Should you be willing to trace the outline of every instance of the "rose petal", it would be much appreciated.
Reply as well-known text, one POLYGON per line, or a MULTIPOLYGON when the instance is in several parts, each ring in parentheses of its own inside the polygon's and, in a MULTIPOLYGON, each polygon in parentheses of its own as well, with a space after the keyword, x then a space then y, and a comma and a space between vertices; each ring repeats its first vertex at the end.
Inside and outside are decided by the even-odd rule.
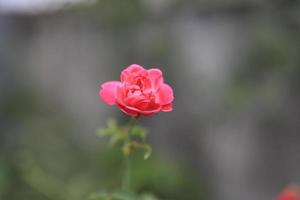
POLYGON ((101 85, 101 90, 100 88, 99 94, 102 100, 109 105, 114 105, 116 101, 116 96, 117 88, 121 86, 122 84, 121 82, 117 81, 108 81, 101 85))
POLYGON ((161 109, 161 105, 154 102, 154 100, 152 100, 146 99, 148 100, 138 102, 134 107, 140 111, 141 112, 159 112, 161 109))
POLYGON ((139 105, 139 107, 131 107, 132 110, 136 110, 139 114, 147 116, 154 114, 160 111, 161 110, 161 106, 157 104, 153 105, 152 106, 150 102, 146 107, 146 110, 144 106, 146 105, 143 104, 139 105))
POLYGON ((145 99, 142 95, 130 95, 132 96, 128 96, 123 100, 126 105, 134 106, 135 108, 135 105, 139 104, 141 102, 146 102, 148 101, 149 103, 149 100, 145 99))
POLYGON ((154 68, 152 69, 147 70, 150 81, 151 79, 152 88, 156 90, 161 86, 162 83, 163 85, 163 78, 161 70, 154 68))
POLYGON ((131 82, 135 80, 133 79, 136 75, 138 72, 146 70, 141 66, 136 64, 133 64, 131 65, 122 71, 121 74, 120 78, 122 82, 124 82, 133 83, 131 82))
POLYGON ((116 91, 116 101, 119 103, 124 104, 124 98, 126 98, 126 89, 123 85, 123 87, 118 87, 116 91))
POLYGON ((161 111, 165 112, 169 112, 173 110, 173 105, 171 104, 167 104, 169 105, 163 105, 161 109, 161 111))
POLYGON ((173 89, 168 85, 164 83, 165 84, 162 84, 157 93, 158 102, 162 105, 166 105, 171 103, 174 99, 173 93, 173 89))
POLYGON ((117 103, 117 104, 120 109, 120 110, 129 115, 133 117, 134 117, 138 116, 138 112, 134 110, 130 109, 127 107, 121 104, 117 103))
POLYGON ((117 103, 117 104, 122 111, 132 116, 143 115, 148 116, 158 112, 161 110, 161 106, 158 104, 152 105, 150 106, 148 105, 146 110, 140 109, 137 107, 129 105, 125 105, 118 102, 117 103))

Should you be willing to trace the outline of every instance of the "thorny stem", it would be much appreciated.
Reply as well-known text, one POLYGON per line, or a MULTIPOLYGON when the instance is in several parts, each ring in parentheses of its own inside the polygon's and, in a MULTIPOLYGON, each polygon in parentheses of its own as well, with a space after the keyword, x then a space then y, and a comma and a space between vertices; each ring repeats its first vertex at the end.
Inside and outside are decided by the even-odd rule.
MULTIPOLYGON (((122 189, 126 191, 130 191, 131 181, 131 168, 130 155, 127 155, 129 156, 124 155, 124 162, 125 168, 122 183, 122 189)), ((127 134, 127 138, 124 144, 129 143, 130 141, 130 134, 135 124, 137 124, 139 117, 139 116, 135 117, 132 117, 128 127, 127 134)))

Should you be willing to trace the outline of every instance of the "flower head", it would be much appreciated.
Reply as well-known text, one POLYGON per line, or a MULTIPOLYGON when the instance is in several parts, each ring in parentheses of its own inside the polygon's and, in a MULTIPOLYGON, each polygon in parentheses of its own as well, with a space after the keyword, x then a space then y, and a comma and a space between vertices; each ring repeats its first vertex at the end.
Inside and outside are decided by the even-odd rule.
POLYGON ((146 70, 141 66, 136 64, 132 64, 121 72, 120 81, 109 81, 102 84, 100 89, 99 94, 102 100, 109 105, 115 105, 121 109, 125 113, 134 117, 141 115, 147 116, 152 115, 158 112, 163 111, 167 112, 173 110, 172 105, 174 98, 173 94, 173 90, 168 84, 164 83, 162 72, 158 69, 154 68, 146 70))

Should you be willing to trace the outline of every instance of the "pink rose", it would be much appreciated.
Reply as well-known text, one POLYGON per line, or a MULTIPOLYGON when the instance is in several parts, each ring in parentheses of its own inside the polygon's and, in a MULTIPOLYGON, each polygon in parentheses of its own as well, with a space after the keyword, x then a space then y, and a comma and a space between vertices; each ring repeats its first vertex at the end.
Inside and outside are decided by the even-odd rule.
POLYGON ((147 70, 141 66, 136 64, 132 64, 121 72, 120 81, 109 81, 102 84, 100 89, 99 94, 102 100, 109 105, 115 105, 119 107, 122 111, 131 116, 136 117, 140 115, 148 116, 156 113, 162 111, 168 112, 173 110, 172 106, 172 102, 174 99, 173 92, 172 88, 168 85, 164 83, 162 72, 158 69, 155 68, 147 70))

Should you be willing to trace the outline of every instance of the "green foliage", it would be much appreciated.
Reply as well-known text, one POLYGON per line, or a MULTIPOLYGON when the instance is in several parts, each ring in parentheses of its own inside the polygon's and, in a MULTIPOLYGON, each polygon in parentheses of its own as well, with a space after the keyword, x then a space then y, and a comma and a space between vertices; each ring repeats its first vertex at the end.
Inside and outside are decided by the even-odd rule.
POLYGON ((150 145, 145 142, 147 133, 145 129, 141 126, 133 123, 131 123, 128 125, 124 125, 122 126, 117 124, 115 120, 111 119, 110 118, 107 122, 107 127, 98 130, 98 135, 102 137, 110 137, 110 144, 113 145, 121 144, 122 146, 122 150, 125 156, 129 156, 130 155, 135 151, 139 149, 144 151, 144 155, 143 157, 144 159, 148 159, 152 153, 152 149, 150 145))
POLYGON ((152 149, 150 145, 143 143, 132 141, 133 142, 129 142, 124 145, 122 150, 123 150, 124 155, 128 156, 133 153, 134 150, 137 149, 143 149, 144 151, 144 156, 143 156, 145 160, 149 158, 152 152, 152 149))
MULTIPOLYGON (((134 123, 135 120, 128 124, 124 125, 118 125, 115 120, 109 119, 106 127, 98 130, 98 135, 102 137, 110 137, 110 144, 116 146, 120 146, 123 151, 116 151, 121 160, 122 154, 127 157, 130 156, 131 167, 130 178, 131 182, 130 187, 131 190, 111 192, 102 192, 91 194, 91 200, 157 200, 158 198, 148 193, 144 193, 149 191, 159 195, 160 199, 170 199, 174 200, 191 199, 200 199, 205 196, 201 195, 202 191, 200 189, 199 184, 193 184, 197 181, 187 174, 183 175, 181 171, 184 171, 180 165, 175 165, 171 162, 164 159, 148 159, 153 149, 146 142, 145 144, 147 134, 146 130, 141 126, 134 123), (141 161, 140 156, 137 150, 142 150, 145 161, 141 161), (132 193, 127 191, 134 191, 138 193, 132 193), (181 194, 178 194, 179 190, 181 194)), ((107 165, 114 167, 105 172, 111 171, 112 173, 122 171, 124 170, 124 164, 114 165, 111 163, 107 165)), ((107 158, 106 163, 111 161, 107 158)), ((116 152, 111 149, 111 153, 116 152)))
POLYGON ((123 133, 126 131, 124 127, 118 127, 118 126, 115 120, 111 119, 110 118, 107 122, 107 126, 106 128, 102 128, 97 131, 97 134, 102 137, 110 137, 110 144, 113 145, 120 143, 120 142, 125 140, 127 137, 127 135, 123 133))
MULTIPOLYGON (((1 146, 4 150, 0 152, 0 200, 18 200, 22 199, 39 200, 85 200, 93 192, 100 191, 104 188, 110 191, 121 187, 121 180, 124 167, 122 148, 122 139, 113 144, 121 148, 106 148, 102 146, 87 148, 83 140, 73 137, 81 134, 81 130, 77 123, 64 115, 61 110, 42 98, 31 94, 23 93, 22 98, 28 98, 28 103, 21 104, 11 97, 8 102, 10 106, 3 106, 9 119, 13 121, 18 120, 18 144, 13 151, 5 150, 5 146, 1 146), (17 103, 20 108, 13 109, 17 103), (32 102, 39 102, 31 105, 32 102)), ((141 154, 144 154, 144 149, 137 148, 131 155, 132 166, 131 181, 131 189, 137 193, 134 197, 139 200, 155 200, 159 199, 176 200, 187 200, 202 199, 202 185, 194 179, 189 170, 182 168, 178 161, 171 160, 167 157, 151 156, 148 160, 141 161, 141 154)), ((131 140, 142 143, 146 140, 147 132, 143 127, 134 125, 131 129, 131 140)), ((123 133, 128 130, 128 126, 118 125, 112 120, 108 126, 98 134, 110 135, 109 130, 116 130, 123 133)), ((3 133, 8 135, 12 133, 10 129, 4 129, 3 133)), ((19 94, 16 98, 21 98, 19 94)))
MULTIPOLYGON (((204 199, 206 197, 204 188, 202 184, 192 173, 189 169, 180 163, 170 159, 168 156, 163 156, 152 155, 148 160, 141 160, 140 152, 135 152, 130 156, 131 164, 131 191, 134 191, 138 194, 142 194, 147 197, 147 193, 154 194, 161 200, 178 200, 187 199, 185 200, 204 199)), ((124 169, 123 157, 124 157, 123 153, 117 148, 113 148, 109 149, 103 149, 96 160, 97 168, 101 174, 101 181, 104 183, 99 183, 98 187, 95 191, 101 191, 105 188, 108 191, 115 191, 115 189, 121 187, 121 180, 124 169)))

